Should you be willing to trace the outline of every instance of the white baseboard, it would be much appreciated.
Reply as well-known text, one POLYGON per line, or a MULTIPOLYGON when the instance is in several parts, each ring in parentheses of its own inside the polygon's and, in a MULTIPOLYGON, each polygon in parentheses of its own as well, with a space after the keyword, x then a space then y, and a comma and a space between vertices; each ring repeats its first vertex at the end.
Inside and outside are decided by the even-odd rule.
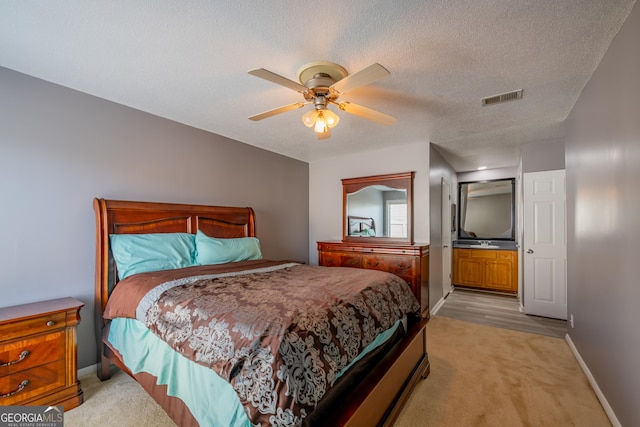
POLYGON ((442 306, 445 302, 445 298, 443 296, 434 306, 432 310, 430 310, 430 314, 432 315, 436 315, 438 311, 442 306))
POLYGON ((97 364, 96 364, 83 368, 79 369, 77 374, 78 378, 79 378, 91 375, 97 373, 97 364))
POLYGON ((566 334, 565 338, 573 354, 587 378, 593 389, 613 427, 622 427, 621 423, 618 420, 613 410, 609 404, 606 398, 600 389, 595 379, 588 368, 568 334, 566 334))

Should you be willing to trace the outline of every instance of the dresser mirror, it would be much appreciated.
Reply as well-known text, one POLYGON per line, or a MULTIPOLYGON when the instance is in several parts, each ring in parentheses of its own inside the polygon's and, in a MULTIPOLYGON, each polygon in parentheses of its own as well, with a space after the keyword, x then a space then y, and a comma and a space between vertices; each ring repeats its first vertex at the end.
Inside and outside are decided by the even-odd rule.
POLYGON ((515 220, 515 178, 497 180, 459 183, 459 190, 458 199, 459 203, 458 228, 458 239, 489 240, 515 240, 514 224, 515 220))
POLYGON ((405 242, 413 245, 412 215, 414 171, 405 173, 391 174, 356 178, 342 179, 343 189, 343 241, 357 241, 383 243, 390 243, 405 242))

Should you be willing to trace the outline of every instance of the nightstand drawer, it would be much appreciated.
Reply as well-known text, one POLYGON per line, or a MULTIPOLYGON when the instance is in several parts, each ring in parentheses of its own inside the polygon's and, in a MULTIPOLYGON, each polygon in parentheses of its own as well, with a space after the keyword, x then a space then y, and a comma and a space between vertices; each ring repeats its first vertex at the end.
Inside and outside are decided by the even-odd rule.
POLYGON ((65 359, 60 360, 9 375, 0 378, 0 406, 16 405, 23 401, 43 394, 61 387, 65 387, 65 359))
POLYGON ((29 338, 0 344, 0 377, 58 360, 65 358, 65 332, 62 330, 49 334, 36 336, 29 338))
POLYGON ((0 325, 0 335, 3 341, 35 334, 43 332, 52 331, 66 326, 66 313, 62 312, 31 318, 17 321, 0 325))
POLYGON ((65 411, 76 407, 83 402, 83 393, 77 378, 77 325, 80 321, 80 309, 85 304, 73 298, 67 297, 12 306, 0 307, 0 366, 0 382, 0 406, 13 405, 32 405, 63 406, 65 411))

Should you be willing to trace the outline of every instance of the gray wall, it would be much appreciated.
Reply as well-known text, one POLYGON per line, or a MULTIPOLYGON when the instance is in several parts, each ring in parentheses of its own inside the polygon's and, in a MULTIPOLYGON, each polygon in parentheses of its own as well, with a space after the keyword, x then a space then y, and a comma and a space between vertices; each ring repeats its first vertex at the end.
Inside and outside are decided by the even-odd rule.
POLYGON ((275 259, 285 258, 308 261, 309 207, 308 164, 259 149, 213 134, 170 121, 5 69, 0 67, 0 270, 0 307, 72 295, 84 302, 79 329, 79 368, 95 363, 93 319, 95 225, 92 204, 92 197, 254 207, 257 231, 265 257, 275 259))
POLYGON ((556 141, 531 143, 523 144, 521 152, 522 168, 523 173, 544 171, 559 170, 565 169, 565 145, 563 140, 556 141))
POLYGON ((566 123, 566 158, 568 225, 568 313, 574 316, 575 326, 568 333, 621 424, 625 426, 640 426, 640 411, 638 407, 640 392, 640 334, 637 329, 640 324, 640 263, 638 259, 640 235, 640 77, 640 7, 637 3, 579 98, 566 123))
MULTIPOLYGON (((442 240, 443 240, 441 228, 442 224, 441 216, 442 202, 442 177, 450 183, 451 198, 451 202, 457 204, 457 193, 458 183, 455 170, 443 157, 437 150, 433 144, 430 147, 429 193, 430 197, 429 203, 430 215, 430 235, 429 286, 430 299, 429 304, 431 310, 443 297, 443 275, 442 240)), ((451 241, 455 240, 455 233, 453 231, 451 241)))

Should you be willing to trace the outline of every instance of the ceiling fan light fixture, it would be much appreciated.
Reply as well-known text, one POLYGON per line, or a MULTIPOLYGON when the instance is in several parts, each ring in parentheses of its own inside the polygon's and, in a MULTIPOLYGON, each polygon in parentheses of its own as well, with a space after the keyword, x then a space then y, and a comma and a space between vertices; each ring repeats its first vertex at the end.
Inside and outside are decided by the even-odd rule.
POLYGON ((329 128, 325 120, 319 116, 319 117, 314 126, 314 131, 317 133, 326 133, 329 128))
POLYGON ((306 113, 302 116, 302 121, 306 127, 314 127, 316 120, 317 119, 319 114, 319 110, 314 109, 306 113))
POLYGON ((323 109, 325 110, 321 110, 320 114, 323 116, 326 123, 329 128, 333 128, 334 127, 338 124, 340 119, 339 118, 335 113, 328 109, 323 109))
POLYGON ((328 132, 329 129, 334 127, 338 124, 340 119, 335 113, 328 109, 318 109, 307 112, 301 118, 306 127, 313 127, 315 132, 318 134, 328 132))

